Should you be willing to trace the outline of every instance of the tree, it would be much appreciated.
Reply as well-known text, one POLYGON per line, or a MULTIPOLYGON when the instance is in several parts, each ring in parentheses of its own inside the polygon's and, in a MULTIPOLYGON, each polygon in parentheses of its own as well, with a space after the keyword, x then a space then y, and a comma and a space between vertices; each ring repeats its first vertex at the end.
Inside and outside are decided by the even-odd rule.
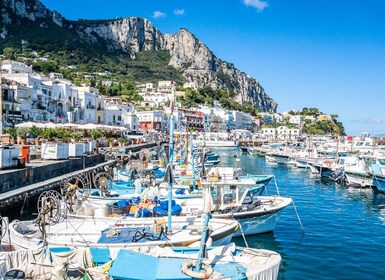
POLYGON ((16 58, 16 50, 10 47, 5 47, 3 51, 3 55, 4 55, 6 59, 15 60, 16 58))

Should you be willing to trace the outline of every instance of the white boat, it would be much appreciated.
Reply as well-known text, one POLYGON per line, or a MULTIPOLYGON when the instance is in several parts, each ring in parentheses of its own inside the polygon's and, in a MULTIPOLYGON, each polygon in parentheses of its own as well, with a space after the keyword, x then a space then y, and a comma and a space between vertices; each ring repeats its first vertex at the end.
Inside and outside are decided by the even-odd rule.
POLYGON ((192 266, 196 266, 199 260, 199 248, 180 248, 176 247, 172 248, 154 248, 144 254, 126 250, 121 250, 113 263, 108 275, 115 279, 167 279, 171 280, 190 279, 231 279, 244 280, 249 279, 262 280, 277 280, 281 258, 279 254, 275 252, 261 249, 257 249, 237 247, 233 244, 215 248, 209 248, 206 252, 206 256, 203 260, 203 269, 199 272, 193 271, 192 266), (138 271, 142 272, 138 278, 138 271))
POLYGON ((345 176, 347 183, 348 186, 353 187, 370 187, 374 185, 373 182, 373 176, 368 174, 368 173, 353 171, 351 170, 348 172, 347 173, 345 169, 345 176))
POLYGON ((199 137, 195 140, 193 140, 193 144, 195 145, 207 147, 237 147, 239 144, 237 140, 235 139, 231 139, 227 133, 207 133, 203 135, 199 135, 199 137))
POLYGON ((274 161, 278 164, 287 164, 289 162, 290 158, 288 154, 272 152, 266 154, 266 158, 267 157, 273 161, 274 161))
MULTIPOLYGON (((27 249, 37 249, 44 245, 44 238, 48 247, 63 247, 80 248, 85 247, 118 248, 150 247, 159 246, 188 246, 200 240, 203 223, 203 219, 195 217, 189 219, 174 217, 172 224, 172 233, 166 233, 158 228, 161 222, 161 229, 165 228, 165 222, 160 219, 158 224, 154 224, 154 219, 133 219, 127 220, 123 219, 93 218, 86 219, 67 219, 62 222, 51 225, 45 225, 45 231, 46 237, 43 236, 41 225, 37 225, 35 220, 25 221, 14 221, 9 224, 10 239, 12 244, 15 248, 20 250, 27 249)), ((217 219, 212 219, 209 224, 212 230, 211 237, 213 246, 229 244, 234 233, 238 227, 237 222, 229 220, 217 219)))
POLYGON ((249 146, 251 147, 247 147, 247 152, 249 155, 256 156, 260 154, 258 153, 260 153, 258 148, 256 147, 249 146))
POLYGON ((167 279, 171 280, 184 279, 198 279, 203 277, 207 279, 235 279, 239 280, 254 279, 277 280, 281 261, 281 257, 277 252, 261 249, 237 247, 233 242, 226 246, 210 247, 206 251, 205 256, 201 258, 200 248, 195 247, 149 248, 139 248, 135 250, 108 248, 78 248, 74 249, 66 248, 43 248, 35 250, 22 250, 10 252, 3 252, 0 256, 0 279, 113 279, 167 279), (197 265, 200 258, 202 261, 202 270, 194 272, 191 266, 197 265))
POLYGON ((359 187, 370 187, 375 185, 373 180, 375 172, 373 170, 373 166, 377 166, 381 169, 382 167, 385 171, 385 157, 381 156, 365 155, 360 155, 357 159, 356 164, 345 168, 345 174, 347 181, 348 185, 354 187, 354 186, 359 187))
POLYGON ((265 154, 265 159, 267 163, 272 164, 278 164, 278 162, 276 158, 271 156, 272 155, 265 154))
POLYGON ((207 177, 207 180, 201 182, 205 190, 204 200, 200 199, 176 199, 177 203, 181 205, 183 209, 182 213, 192 215, 203 211, 208 203, 214 217, 228 219, 236 219, 240 224, 240 228, 235 234, 236 237, 242 234, 249 235, 272 231, 279 219, 283 209, 292 203, 292 199, 287 197, 275 196, 259 196, 252 191, 254 185, 250 182, 237 180, 233 178, 229 179, 218 178, 215 170, 211 170, 207 177))

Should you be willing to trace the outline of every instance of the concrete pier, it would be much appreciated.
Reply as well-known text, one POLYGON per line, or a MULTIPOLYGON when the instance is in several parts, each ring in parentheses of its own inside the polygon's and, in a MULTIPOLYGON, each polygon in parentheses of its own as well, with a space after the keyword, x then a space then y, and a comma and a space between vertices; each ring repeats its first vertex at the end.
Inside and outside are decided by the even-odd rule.
POLYGON ((151 148, 159 145, 161 143, 144 143, 140 144, 121 147, 105 148, 99 148, 99 153, 94 155, 86 155, 82 157, 75 158, 71 158, 67 160, 33 160, 24 168, 20 169, 0 170, 0 211, 11 208, 18 204, 22 203, 25 197, 31 198, 36 197, 44 191, 54 189, 59 189, 64 179, 95 171, 105 171, 105 167, 109 168, 116 165, 117 161, 122 161, 123 156, 128 158, 128 154, 138 152, 142 149, 147 148, 151 148))
POLYGON ((115 164, 114 160, 105 161, 104 155, 93 155, 57 161, 39 160, 31 161, 28 166, 22 169, 2 170, 0 172, 0 187, 1 191, 0 196, 0 211, 10 209, 15 206, 22 203, 25 197, 32 198, 36 197, 44 191, 54 189, 59 189, 63 179, 79 175, 83 173, 90 172, 94 170, 101 170, 106 166, 111 166, 115 164))

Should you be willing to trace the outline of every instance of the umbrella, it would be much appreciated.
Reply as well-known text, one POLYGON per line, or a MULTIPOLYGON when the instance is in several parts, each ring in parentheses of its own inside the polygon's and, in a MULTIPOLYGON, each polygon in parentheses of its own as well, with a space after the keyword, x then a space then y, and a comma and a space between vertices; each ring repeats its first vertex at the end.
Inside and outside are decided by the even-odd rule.
POLYGON ((44 128, 57 128, 61 127, 61 124, 53 123, 54 122, 50 122, 46 123, 40 123, 40 126, 37 127, 44 128))
POLYGON ((98 125, 93 123, 86 123, 88 124, 84 124, 78 125, 78 129, 90 130, 94 130, 99 129, 98 125))
POLYGON ((37 122, 27 121, 29 122, 25 122, 18 124, 16 124, 15 127, 20 128, 30 128, 34 127, 41 128, 57 128, 61 126, 61 124, 59 124, 51 122, 45 123, 37 122))
POLYGON ((80 125, 73 123, 64 123, 66 124, 62 124, 61 127, 66 128, 71 128, 69 129, 73 128, 78 129, 78 126, 80 125))
POLYGON ((23 122, 15 125, 16 128, 29 128, 34 127, 32 126, 39 127, 37 126, 41 123, 31 122, 33 121, 29 121, 27 122, 23 122))

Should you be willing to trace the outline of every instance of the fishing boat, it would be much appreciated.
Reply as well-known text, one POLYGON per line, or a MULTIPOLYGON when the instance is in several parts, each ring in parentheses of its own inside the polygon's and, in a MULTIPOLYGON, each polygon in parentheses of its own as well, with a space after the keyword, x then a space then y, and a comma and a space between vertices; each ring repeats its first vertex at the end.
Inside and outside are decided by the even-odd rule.
POLYGON ((373 183, 376 188, 381 192, 385 192, 385 175, 383 175, 375 174, 373 178, 373 183))
POLYGON ((372 170, 371 174, 373 175, 373 183, 374 185, 379 191, 384 192, 385 192, 385 159, 383 158, 382 157, 379 161, 371 166, 372 170))
POLYGON ((10 252, 3 252, 0 256, 0 277, 7 279, 101 279, 153 279, 260 279, 273 280, 277 279, 281 260, 281 256, 277 253, 269 250, 238 247, 233 243, 223 246, 211 246, 209 235, 210 214, 206 214, 200 241, 196 246, 158 247, 147 247, 139 246, 134 248, 130 247, 121 248, 113 246, 103 247, 96 246, 84 247, 56 247, 44 239, 44 246, 34 249, 21 250, 10 252))
POLYGON ((357 162, 355 165, 351 166, 345 168, 345 175, 349 186, 356 187, 370 187, 374 186, 373 180, 374 174, 383 175, 381 168, 385 168, 385 159, 383 156, 365 155, 361 155, 357 158, 357 162))
POLYGON ((127 250, 120 250, 117 256, 107 274, 114 279, 173 279, 177 280, 184 279, 256 279, 273 280, 277 279, 278 275, 281 258, 279 254, 268 250, 236 247, 233 243, 224 247, 208 248, 207 253, 207 258, 203 259, 202 263, 202 267, 200 271, 194 271, 193 268, 198 262, 199 258, 199 248, 184 247, 162 248, 156 248, 145 254, 127 250))
MULTIPOLYGON (((75 248, 90 247, 113 248, 123 248, 165 246, 188 246, 200 240, 200 232, 202 231, 203 219, 198 217, 189 219, 174 217, 170 230, 165 229, 166 224, 165 220, 159 219, 157 223, 154 219, 119 219, 121 220, 103 218, 99 219, 95 217, 94 219, 88 217, 87 219, 74 219, 68 218, 63 221, 49 225, 44 225, 44 229, 42 229, 42 224, 35 220, 23 221, 14 221, 9 224, 10 239, 14 247, 19 250, 41 248, 44 244, 50 247, 66 247, 75 248)), ((235 221, 219 219, 212 219, 210 222, 212 243, 214 246, 229 244, 234 232, 237 230, 238 226, 235 221)))
POLYGON ((268 154, 265 154, 265 157, 266 163, 271 164, 277 165, 278 163, 277 159, 274 157, 268 154))
POLYGON ((257 147, 249 146, 250 147, 246 147, 246 150, 249 155, 255 156, 259 155, 259 149, 257 147))
POLYGON ((289 162, 290 158, 289 154, 285 154, 276 152, 271 152, 268 154, 266 154, 266 157, 268 157, 273 161, 274 161, 278 164, 287 164, 289 162))
POLYGON ((204 200, 200 199, 176 199, 177 203, 181 205, 183 209, 182 212, 188 215, 192 215, 203 211, 207 203, 211 205, 211 212, 214 217, 228 219, 235 219, 240 223, 240 227, 234 236, 257 234, 272 231, 280 217, 282 210, 292 203, 292 198, 277 196, 260 196, 253 190, 254 184, 234 178, 220 178, 218 169, 212 169, 208 174, 206 179, 201 182, 205 193, 204 200))

